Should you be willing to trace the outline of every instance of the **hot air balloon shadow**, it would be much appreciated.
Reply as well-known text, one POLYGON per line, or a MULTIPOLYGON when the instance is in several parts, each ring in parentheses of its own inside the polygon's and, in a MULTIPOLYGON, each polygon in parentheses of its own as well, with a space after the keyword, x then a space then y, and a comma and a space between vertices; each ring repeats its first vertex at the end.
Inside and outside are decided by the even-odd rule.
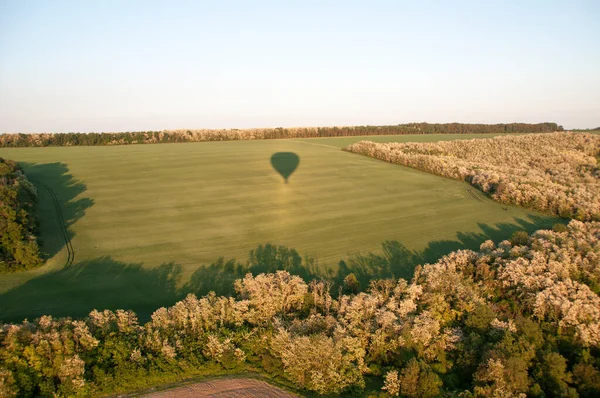
POLYGON ((288 182, 288 180, 292 173, 295 171, 299 164, 300 160, 297 154, 290 152, 278 152, 273 154, 271 158, 271 164, 274 169, 284 178, 286 185, 288 182))

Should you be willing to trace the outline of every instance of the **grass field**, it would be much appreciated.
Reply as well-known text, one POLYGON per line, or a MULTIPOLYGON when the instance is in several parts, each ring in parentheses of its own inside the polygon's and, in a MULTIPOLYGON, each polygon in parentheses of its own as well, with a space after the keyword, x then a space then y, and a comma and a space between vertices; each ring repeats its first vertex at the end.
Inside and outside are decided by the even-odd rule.
MULTIPOLYGON (((406 272, 416 262, 433 261, 439 256, 462 247, 476 248, 485 239, 501 240, 508 237, 517 229, 533 230, 550 226, 558 220, 537 213, 492 202, 465 184, 345 152, 338 149, 362 137, 198 143, 103 147, 76 147, 0 149, 0 156, 20 161, 38 188, 44 249, 52 256, 44 267, 24 273, 0 276, 0 320, 14 321, 46 314, 61 316, 83 316, 93 309, 131 308, 144 317, 160 306, 171 304, 188 291, 204 293, 227 281, 228 269, 217 264, 206 268, 221 256, 246 261, 250 249, 267 242, 296 248, 301 254, 315 257, 318 262, 317 271, 329 267, 335 273, 339 261, 354 253, 381 252, 382 241, 390 240, 407 253, 406 272), (271 155, 288 151, 299 156, 299 165, 286 184, 270 163, 271 155), (42 184, 49 187, 56 195, 74 250, 74 263, 66 268, 67 251, 62 239, 53 202, 42 184), (207 270, 220 272, 219 278, 207 270)), ((370 276, 406 275, 402 269, 383 270, 350 261, 348 270, 370 276)), ((379 141, 425 141, 473 137, 469 136, 422 136, 367 137, 379 141)))

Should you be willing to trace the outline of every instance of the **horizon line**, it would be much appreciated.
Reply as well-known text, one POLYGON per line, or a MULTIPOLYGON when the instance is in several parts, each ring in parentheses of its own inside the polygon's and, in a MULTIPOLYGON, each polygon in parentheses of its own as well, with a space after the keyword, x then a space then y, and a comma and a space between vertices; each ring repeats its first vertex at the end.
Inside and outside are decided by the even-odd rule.
MULTIPOLYGON (((454 124, 465 125, 510 125, 515 124, 536 125, 550 123, 554 123, 559 127, 563 126, 557 122, 547 121, 532 123, 514 121, 510 122, 488 123, 469 123, 453 121, 454 122, 438 122, 434 123, 422 121, 420 122, 413 122, 393 124, 331 125, 296 126, 256 127, 232 128, 181 128, 167 129, 145 130, 98 131, 56 131, 28 132, 10 131, 0 132, 0 135, 11 134, 105 134, 133 133, 148 132, 202 132, 225 131, 250 131, 265 130, 288 129, 308 129, 331 128, 346 128, 369 127, 385 127, 402 126, 418 124, 439 125, 450 125, 454 124)), ((591 128, 580 128, 564 129, 565 131, 576 130, 597 130, 598 126, 591 128)))

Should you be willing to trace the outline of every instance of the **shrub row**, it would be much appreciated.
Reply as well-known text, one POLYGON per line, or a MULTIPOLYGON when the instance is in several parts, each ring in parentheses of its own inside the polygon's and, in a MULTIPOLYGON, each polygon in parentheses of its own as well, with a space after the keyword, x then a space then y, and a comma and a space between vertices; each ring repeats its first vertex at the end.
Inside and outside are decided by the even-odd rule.
POLYGON ((552 123, 526 124, 522 123, 500 124, 468 124, 454 123, 444 124, 411 123, 398 125, 382 126, 319 127, 295 128, 231 129, 211 130, 206 129, 198 130, 175 130, 136 132, 95 133, 62 133, 6 134, 0 135, 0 147, 35 147, 88 145, 86 146, 184 142, 275 139, 290 138, 342 137, 347 136, 380 135, 430 134, 470 134, 497 133, 495 134, 549 132, 562 130, 562 126, 552 123))

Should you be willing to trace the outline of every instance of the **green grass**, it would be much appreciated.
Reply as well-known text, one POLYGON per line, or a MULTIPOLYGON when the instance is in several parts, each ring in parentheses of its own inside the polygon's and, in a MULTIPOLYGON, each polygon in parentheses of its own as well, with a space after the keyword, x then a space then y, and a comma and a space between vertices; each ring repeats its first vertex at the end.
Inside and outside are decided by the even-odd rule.
MULTIPOLYGON (((300 253, 317 258, 317 274, 329 267, 335 274, 339 261, 354 253, 381 252, 382 241, 391 240, 412 253, 403 269, 383 270, 350 260, 339 272, 354 271, 364 276, 405 275, 415 262, 433 261, 442 254, 464 247, 476 248, 484 239, 504 240, 517 229, 533 230, 551 225, 558 220, 537 213, 492 202, 478 193, 471 195, 466 184, 341 151, 341 147, 361 137, 344 138, 119 146, 0 149, 0 156, 21 161, 32 180, 49 185, 58 197, 75 252, 74 265, 65 268, 66 251, 59 235, 56 216, 48 195, 40 188, 40 214, 45 250, 51 254, 50 260, 41 268, 23 273, 0 276, 0 319, 14 321, 47 313, 59 316, 83 316, 94 308, 131 308, 145 317, 158 307, 171 304, 188 291, 203 293, 229 283, 230 269, 220 265, 204 268, 222 256, 246 262, 250 249, 267 242, 296 248, 300 253), (291 175, 288 185, 272 168, 269 158, 276 152, 293 152, 300 158, 299 168, 291 175)), ((368 137, 379 140, 433 140, 433 136, 368 137)), ((443 135, 442 139, 468 138, 443 135)))

